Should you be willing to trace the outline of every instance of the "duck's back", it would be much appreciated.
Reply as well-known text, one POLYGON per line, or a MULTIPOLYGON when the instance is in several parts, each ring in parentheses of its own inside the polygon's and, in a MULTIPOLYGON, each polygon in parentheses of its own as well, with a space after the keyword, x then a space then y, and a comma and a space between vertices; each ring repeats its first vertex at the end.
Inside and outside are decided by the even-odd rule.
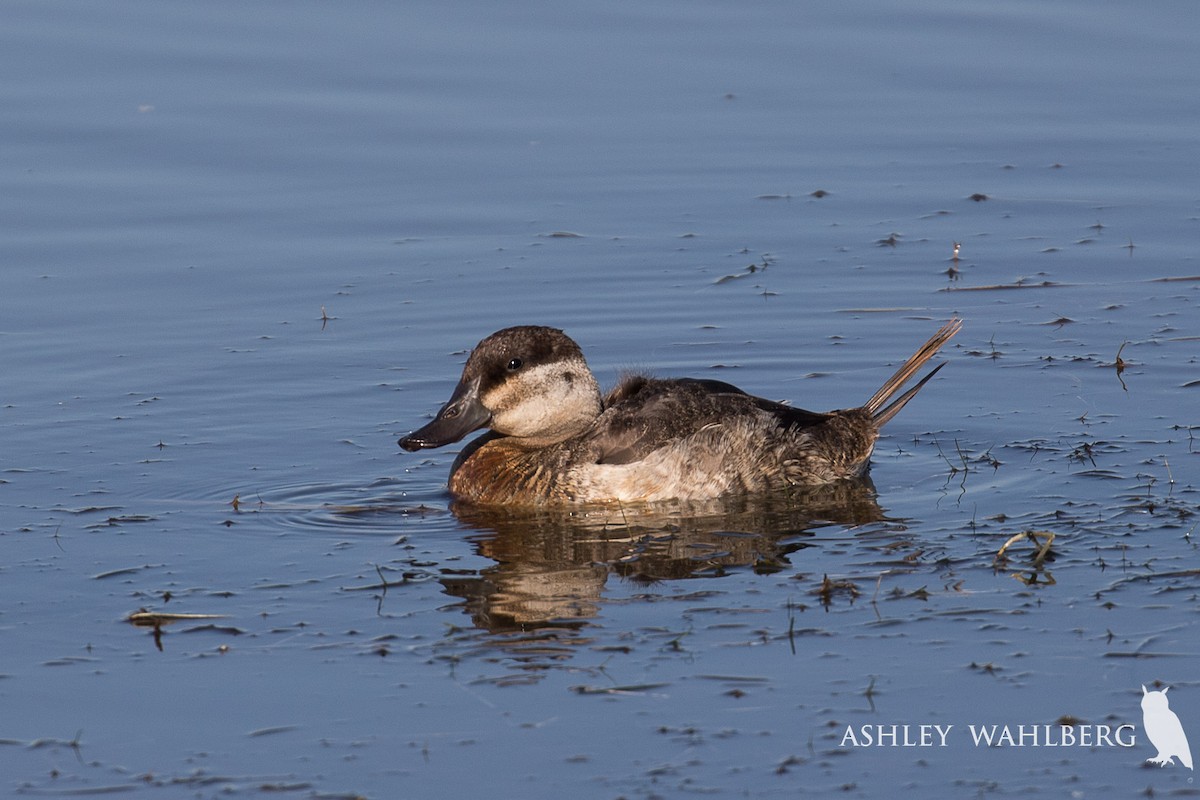
MULTIPOLYGON (((775 436, 785 432, 797 433, 825 422, 830 415, 805 411, 750 395, 730 384, 712 380, 684 379, 657 379, 640 376, 624 378, 604 399, 602 413, 587 438, 597 450, 597 463, 617 465, 641 461, 662 448, 680 445, 703 430, 747 426, 775 436)), ((728 444, 732 449, 739 444, 732 439, 728 444)))
POLYGON ((585 470, 599 483, 612 483, 630 495, 651 499, 662 497, 713 497, 721 494, 768 491, 792 486, 817 484, 860 474, 867 463, 877 432, 868 415, 857 411, 820 413, 799 409, 747 394, 734 386, 719 381, 684 379, 667 380, 635 377, 624 380, 605 400, 604 410, 589 436, 597 470, 585 470))

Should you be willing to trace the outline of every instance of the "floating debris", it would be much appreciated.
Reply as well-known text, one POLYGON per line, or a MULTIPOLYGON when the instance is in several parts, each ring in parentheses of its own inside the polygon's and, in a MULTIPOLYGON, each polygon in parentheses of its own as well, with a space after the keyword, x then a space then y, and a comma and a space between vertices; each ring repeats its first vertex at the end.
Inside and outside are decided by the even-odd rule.
POLYGON ((1070 285, 1048 280, 1044 280, 1040 282, 1027 282, 1022 279, 1010 284, 997 284, 978 286, 950 286, 937 290, 943 292, 980 291, 1046 288, 1057 288, 1070 285))
POLYGON ((153 568, 153 566, 162 566, 160 565, 142 565, 144 566, 122 568, 106 571, 92 576, 92 579, 99 580, 126 575, 134 574, 143 570, 153 568))
POLYGON ((649 683, 632 685, 605 687, 599 687, 584 685, 578 685, 570 687, 571 691, 583 695, 612 695, 641 694, 668 686, 668 683, 649 683))
POLYGON ((215 614, 199 614, 156 612, 141 609, 128 615, 126 621, 137 627, 158 627, 176 622, 185 621, 220 619, 227 618, 227 615, 215 614))
POLYGON ((267 727, 254 730, 245 734, 247 738, 254 738, 279 734, 294 731, 300 727, 296 725, 281 725, 279 726, 267 727))
POLYGON ((95 523, 85 526, 85 530, 91 530, 109 527, 118 527, 127 523, 141 523, 155 521, 157 518, 150 515, 134 514, 129 515, 111 516, 107 518, 104 522, 95 523))
MULTIPOLYGON (((225 615, 152 612, 145 609, 140 609, 128 616, 125 620, 136 627, 152 629, 156 650, 163 651, 163 626, 177 622, 219 619, 225 618, 225 615)), ((213 630, 218 630, 235 635, 243 632, 237 629, 220 629, 213 626, 206 626, 213 630)), ((224 654, 228 652, 229 648, 223 645, 217 649, 219 653, 224 654)))
POLYGON ((1048 531, 1024 531, 1010 537, 1001 547, 994 558, 994 563, 998 563, 1003 559, 1008 548, 1023 539, 1028 539, 1040 548, 1035 555, 1033 563, 1035 567, 1040 567, 1044 562, 1057 535, 1048 531), (1044 544, 1038 545, 1040 539, 1046 540, 1044 544))
POLYGON ((820 586, 810 592, 819 597, 822 604, 828 609, 832 602, 834 595, 840 594, 848 597, 852 603, 862 593, 852 581, 845 579, 830 579, 826 573, 820 586))

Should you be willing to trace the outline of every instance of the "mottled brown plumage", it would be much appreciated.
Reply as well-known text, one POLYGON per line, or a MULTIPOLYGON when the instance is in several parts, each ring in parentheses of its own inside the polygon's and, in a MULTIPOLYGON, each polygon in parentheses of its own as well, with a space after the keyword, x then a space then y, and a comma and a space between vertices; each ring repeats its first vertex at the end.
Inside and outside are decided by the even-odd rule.
POLYGON ((863 407, 821 413, 802 410, 747 394, 731 384, 709 380, 626 377, 603 398, 577 344, 557 329, 533 326, 504 329, 484 339, 471 354, 452 397, 432 422, 399 442, 411 451, 455 442, 479 427, 492 430, 466 447, 452 466, 449 488, 456 497, 481 504, 536 505, 706 499, 820 484, 864 474, 881 426, 893 417, 940 368, 940 365, 895 400, 894 396, 958 330, 962 322, 953 319, 928 340, 863 407))

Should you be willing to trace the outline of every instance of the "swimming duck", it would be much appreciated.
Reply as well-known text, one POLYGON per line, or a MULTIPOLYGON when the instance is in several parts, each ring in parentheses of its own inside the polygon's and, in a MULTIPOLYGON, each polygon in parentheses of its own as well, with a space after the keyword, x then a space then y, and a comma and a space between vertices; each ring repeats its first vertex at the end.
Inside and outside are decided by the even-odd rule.
POLYGON ((896 399, 891 399, 961 328, 961 319, 945 324, 861 407, 823 412, 807 411, 751 395, 730 384, 715 380, 628 375, 604 396, 578 345, 559 329, 539 326, 506 327, 482 340, 471 353, 451 397, 431 422, 397 442, 407 451, 445 446, 485 427, 491 430, 467 445, 452 465, 448 488, 458 499, 485 505, 530 506, 708 500, 728 495, 816 485, 865 474, 879 431, 944 365, 944 361, 896 399))

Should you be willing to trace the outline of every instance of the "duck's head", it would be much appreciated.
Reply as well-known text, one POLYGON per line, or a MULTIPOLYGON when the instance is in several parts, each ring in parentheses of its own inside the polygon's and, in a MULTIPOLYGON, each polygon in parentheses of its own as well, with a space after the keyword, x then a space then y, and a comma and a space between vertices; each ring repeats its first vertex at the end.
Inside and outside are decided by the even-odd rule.
POLYGON ((475 430, 488 428, 530 447, 541 447, 568 439, 586 430, 601 412, 600 389, 577 344, 559 329, 537 326, 520 326, 500 330, 481 341, 470 354, 461 377, 450 398, 430 423, 398 441, 402 448, 411 451, 454 443, 475 430))

